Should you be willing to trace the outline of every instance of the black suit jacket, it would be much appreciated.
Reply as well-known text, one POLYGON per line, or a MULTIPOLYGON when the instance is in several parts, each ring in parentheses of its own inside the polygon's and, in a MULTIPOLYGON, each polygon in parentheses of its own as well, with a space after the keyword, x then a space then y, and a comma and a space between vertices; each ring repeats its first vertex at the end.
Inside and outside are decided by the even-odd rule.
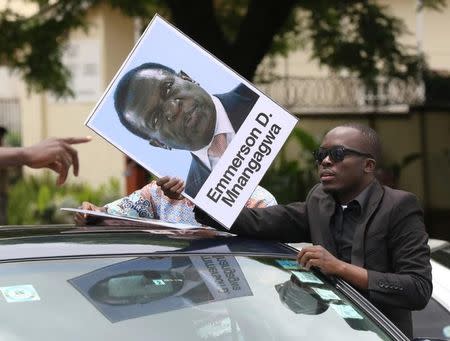
MULTIPOLYGON (((414 195, 408 192, 392 189, 374 182, 369 189, 367 210, 362 213, 355 229, 350 263, 368 269, 368 290, 361 292, 403 331, 407 336, 412 337, 412 329, 411 310, 422 309, 427 304, 432 292, 430 253, 427 243, 428 238, 423 221, 423 213, 414 195)), ((230 232, 243 236, 287 242, 310 242, 321 245, 336 256, 336 249, 330 229, 330 221, 335 209, 335 201, 331 196, 323 191, 322 185, 318 184, 309 193, 306 201, 285 205, 279 205, 261 209, 244 208, 233 225, 230 232)), ((218 224, 208 219, 207 223, 219 228, 218 224)))
MULTIPOLYGON (((243 84, 241 83, 236 88, 229 92, 224 94, 215 95, 221 102, 224 107, 232 126, 235 131, 237 131, 245 120, 259 97, 256 93, 243 84)), ((194 198, 212 171, 208 168, 196 155, 192 154, 192 160, 186 182, 185 192, 192 197, 194 198)))

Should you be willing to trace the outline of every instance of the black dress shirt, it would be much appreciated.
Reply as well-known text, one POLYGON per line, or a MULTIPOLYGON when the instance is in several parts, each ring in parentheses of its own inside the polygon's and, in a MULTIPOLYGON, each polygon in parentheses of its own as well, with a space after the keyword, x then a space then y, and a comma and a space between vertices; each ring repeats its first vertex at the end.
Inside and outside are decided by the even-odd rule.
POLYGON ((338 258, 344 262, 351 263, 351 258, 353 239, 357 222, 367 205, 367 200, 369 189, 372 185, 369 185, 354 199, 346 205, 336 204, 335 212, 332 217, 330 223, 330 228, 336 248, 338 258))

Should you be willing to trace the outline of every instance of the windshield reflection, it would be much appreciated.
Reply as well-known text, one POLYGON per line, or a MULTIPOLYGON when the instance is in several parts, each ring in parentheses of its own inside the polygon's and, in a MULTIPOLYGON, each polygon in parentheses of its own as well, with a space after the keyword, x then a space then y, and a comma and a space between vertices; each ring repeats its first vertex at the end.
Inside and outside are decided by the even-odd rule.
POLYGON ((312 273, 304 271, 293 271, 289 281, 275 285, 275 289, 278 293, 280 301, 292 311, 297 314, 316 315, 323 314, 330 306, 337 314, 343 318, 352 329, 366 331, 371 329, 371 325, 351 306, 347 304, 329 288, 324 285, 325 283, 312 273))
POLYGON ((101 313, 112 322, 116 322, 147 315, 162 313, 210 302, 245 296, 252 296, 252 292, 236 259, 232 256, 207 256, 159 257, 145 257, 115 264, 69 280, 71 284, 87 298, 101 313))

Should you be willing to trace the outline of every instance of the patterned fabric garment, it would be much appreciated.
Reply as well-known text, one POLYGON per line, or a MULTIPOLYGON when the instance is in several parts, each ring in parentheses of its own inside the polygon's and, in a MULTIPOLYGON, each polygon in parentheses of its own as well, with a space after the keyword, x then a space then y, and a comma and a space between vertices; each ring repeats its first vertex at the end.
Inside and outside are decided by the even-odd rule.
MULTIPOLYGON (((152 181, 151 183, 127 196, 106 205, 107 213, 127 216, 132 217, 139 217, 159 219, 167 222, 191 224, 192 225, 200 225, 195 219, 193 211, 194 204, 189 199, 176 200, 168 198, 162 191, 158 185, 156 185, 156 181, 152 181)), ((258 185, 245 205, 248 207, 265 207, 277 204, 276 200, 272 194, 258 185)))

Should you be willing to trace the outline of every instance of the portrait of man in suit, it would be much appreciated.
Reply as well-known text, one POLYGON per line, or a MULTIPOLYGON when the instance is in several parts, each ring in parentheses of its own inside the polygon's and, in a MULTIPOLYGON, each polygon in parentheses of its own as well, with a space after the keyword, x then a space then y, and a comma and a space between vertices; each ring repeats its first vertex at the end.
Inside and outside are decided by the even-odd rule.
POLYGON ((148 141, 153 146, 169 150, 173 148, 191 152, 192 160, 186 181, 185 192, 192 197, 196 195, 258 99, 259 95, 241 83, 229 92, 211 95, 183 71, 178 72, 164 65, 155 63, 144 63, 127 72, 120 80, 114 93, 114 103, 116 111, 122 124, 132 133, 148 141))

